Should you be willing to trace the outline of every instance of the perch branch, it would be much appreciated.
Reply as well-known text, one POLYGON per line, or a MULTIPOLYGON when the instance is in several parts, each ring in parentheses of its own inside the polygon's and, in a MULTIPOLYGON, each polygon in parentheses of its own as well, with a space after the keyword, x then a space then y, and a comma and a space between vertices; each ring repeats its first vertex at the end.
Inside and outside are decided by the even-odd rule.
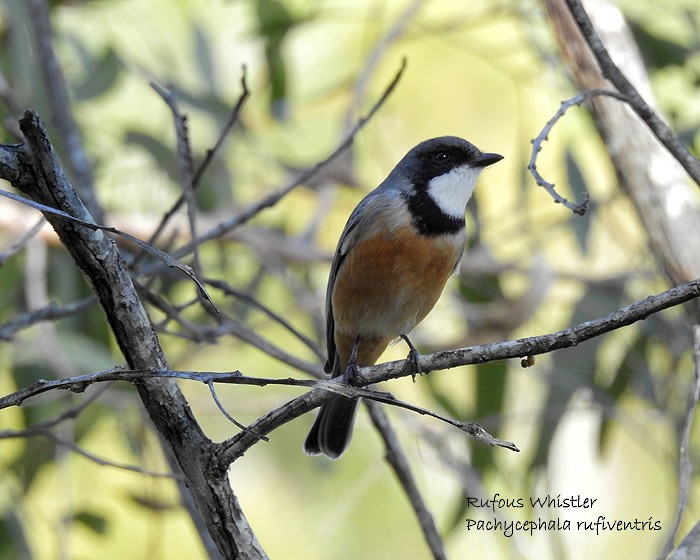
MULTIPOLYGON (((477 424, 467 424, 443 417, 425 409, 399 401, 389 394, 371 391, 357 387, 409 375, 406 370, 404 361, 396 361, 358 369, 359 375, 353 379, 354 387, 346 384, 347 380, 342 376, 329 381, 260 378, 244 376, 240 373, 182 372, 170 371, 163 368, 132 371, 114 370, 54 381, 42 381, 0 399, 0 409, 20 404, 31 396, 59 388, 69 388, 75 391, 82 391, 91 383, 112 380, 137 381, 146 378, 181 378, 207 383, 227 383, 263 386, 273 384, 309 387, 313 390, 275 409, 249 426, 247 430, 234 436, 217 448, 221 465, 228 465, 259 441, 261 435, 266 435, 281 425, 322 404, 338 394, 353 398, 361 397, 407 409, 417 413, 433 416, 458 428, 472 437, 490 445, 497 445, 517 451, 515 444, 495 439, 477 424)), ((553 333, 510 341, 486 344, 422 356, 418 359, 421 371, 435 371, 490 361, 534 355, 575 346, 587 340, 644 319, 654 313, 684 303, 700 296, 700 279, 644 299, 602 317, 553 333)))

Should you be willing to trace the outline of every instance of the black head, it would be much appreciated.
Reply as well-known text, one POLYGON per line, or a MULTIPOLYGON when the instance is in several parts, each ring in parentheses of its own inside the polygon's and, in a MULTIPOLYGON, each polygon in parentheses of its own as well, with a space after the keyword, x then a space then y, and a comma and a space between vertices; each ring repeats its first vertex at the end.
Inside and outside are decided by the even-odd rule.
POLYGON ((389 178, 389 184, 396 175, 403 177, 401 194, 407 202, 416 230, 425 235, 454 234, 460 232, 465 226, 464 213, 478 176, 483 168, 501 160, 502 156, 492 153, 483 153, 472 144, 461 138, 450 136, 445 136, 424 141, 411 149, 395 168, 389 178))
POLYGON ((482 168, 501 160, 503 156, 493 153, 482 153, 476 146, 461 138, 453 136, 444 136, 426 140, 412 148, 396 166, 396 170, 409 179, 417 189, 426 186, 431 179, 447 173, 456 168, 465 165, 475 168, 482 168))

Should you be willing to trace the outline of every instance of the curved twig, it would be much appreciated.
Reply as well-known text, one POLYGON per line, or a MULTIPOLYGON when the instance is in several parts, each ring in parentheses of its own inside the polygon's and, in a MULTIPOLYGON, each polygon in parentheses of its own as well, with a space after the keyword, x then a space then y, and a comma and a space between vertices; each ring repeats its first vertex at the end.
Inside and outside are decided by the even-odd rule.
POLYGON ((567 110, 573 106, 580 105, 592 97, 601 96, 608 96, 629 103, 629 99, 626 96, 614 91, 598 89, 588 90, 562 102, 559 108, 555 114, 546 124, 540 133, 531 142, 533 146, 530 159, 527 168, 531 173, 537 184, 545 189, 552 197, 556 203, 560 203, 571 210, 576 214, 583 215, 587 210, 589 202, 589 194, 584 192, 584 200, 580 203, 576 204, 569 201, 557 193, 554 184, 547 181, 539 172, 536 165, 537 156, 542 149, 543 142, 547 140, 552 129, 559 119, 563 117, 567 110))

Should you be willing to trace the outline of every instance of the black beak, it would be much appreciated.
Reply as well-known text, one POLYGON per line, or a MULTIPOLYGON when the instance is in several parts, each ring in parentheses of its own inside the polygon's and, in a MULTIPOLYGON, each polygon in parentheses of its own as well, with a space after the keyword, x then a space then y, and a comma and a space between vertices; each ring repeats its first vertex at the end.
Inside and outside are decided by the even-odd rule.
POLYGON ((469 163, 473 167, 485 167, 494 164, 503 159, 502 155, 495 153, 482 153, 476 157, 469 163))

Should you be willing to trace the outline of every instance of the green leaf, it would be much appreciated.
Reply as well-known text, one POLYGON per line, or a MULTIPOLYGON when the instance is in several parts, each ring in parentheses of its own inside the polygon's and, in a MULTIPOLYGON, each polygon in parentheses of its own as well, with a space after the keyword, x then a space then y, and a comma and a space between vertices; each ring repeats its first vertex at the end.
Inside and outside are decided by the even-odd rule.
POLYGON ((106 93, 114 87, 123 69, 123 63, 113 49, 108 48, 97 57, 89 58, 82 81, 73 85, 73 92, 76 98, 80 100, 85 100, 97 97, 106 93))
MULTIPOLYGON (((551 442, 568 407, 570 399, 578 389, 593 386, 597 363, 598 352, 605 337, 597 337, 578 346, 568 349, 556 351, 552 354, 552 372, 550 386, 541 416, 541 429, 537 448, 531 466, 535 467, 546 466, 551 442)), ((625 293, 621 286, 605 284, 591 284, 574 309, 569 324, 578 324, 595 317, 601 316, 620 307, 625 293)))
POLYGON ((180 178, 173 149, 158 138, 143 132, 134 130, 130 130, 126 132, 125 143, 139 146, 149 153, 155 162, 157 162, 161 169, 167 172, 169 178, 179 185, 180 178))
POLYGON ((504 299, 498 275, 485 275, 474 277, 464 278, 460 277, 459 290, 462 297, 467 301, 474 304, 483 304, 504 299))
POLYGON ((283 54, 283 43, 287 34, 296 23, 284 5, 277 0, 257 0, 256 5, 256 14, 258 21, 258 29, 260 34, 265 40, 265 56, 268 69, 271 88, 270 108, 272 115, 279 119, 283 119, 286 112, 285 106, 287 95, 287 68, 283 54))
MULTIPOLYGON (((566 157, 566 166, 568 183, 573 196, 578 200, 582 198, 584 193, 590 192, 589 191, 581 170, 570 150, 567 150, 566 157)), ((572 226, 582 252, 587 254, 589 247, 591 216, 594 209, 593 205, 589 204, 588 210, 584 216, 575 215, 571 219, 572 226)))
MULTIPOLYGON (((639 336, 634 343, 628 349, 610 384, 605 389, 605 393, 612 399, 615 403, 638 377, 651 375, 646 360, 646 350, 649 340, 643 336, 639 336)), ((607 448, 611 425, 611 419, 606 415, 603 419, 600 430, 598 439, 599 445, 599 452, 604 452, 607 448)), ((610 403, 605 403, 608 407, 610 403)))
POLYGON ((196 66, 200 74, 201 79, 208 87, 209 91, 214 91, 216 82, 215 69, 209 40, 206 34, 199 25, 195 25, 193 30, 194 36, 196 66))
MULTIPOLYGON (((502 361, 480 364, 476 366, 476 408, 474 412, 475 419, 492 435, 497 436, 497 429, 500 424, 500 418, 502 413, 507 377, 507 361, 502 361)), ((493 467, 493 456, 494 448, 483 445, 474 445, 472 449, 472 464, 480 473, 493 467)))
POLYGON ((641 52, 647 67, 658 69, 670 66, 683 66, 693 51, 682 45, 669 39, 659 37, 651 33, 638 22, 632 21, 628 21, 637 44, 641 52))
POLYGON ((16 513, 12 508, 8 508, 0 518, 0 558, 7 559, 16 559, 31 560, 33 556, 30 551, 26 536, 20 520, 16 513))
POLYGON ((105 517, 87 510, 84 510, 74 515, 74 521, 83 525, 97 534, 105 534, 107 529, 108 523, 105 517))

